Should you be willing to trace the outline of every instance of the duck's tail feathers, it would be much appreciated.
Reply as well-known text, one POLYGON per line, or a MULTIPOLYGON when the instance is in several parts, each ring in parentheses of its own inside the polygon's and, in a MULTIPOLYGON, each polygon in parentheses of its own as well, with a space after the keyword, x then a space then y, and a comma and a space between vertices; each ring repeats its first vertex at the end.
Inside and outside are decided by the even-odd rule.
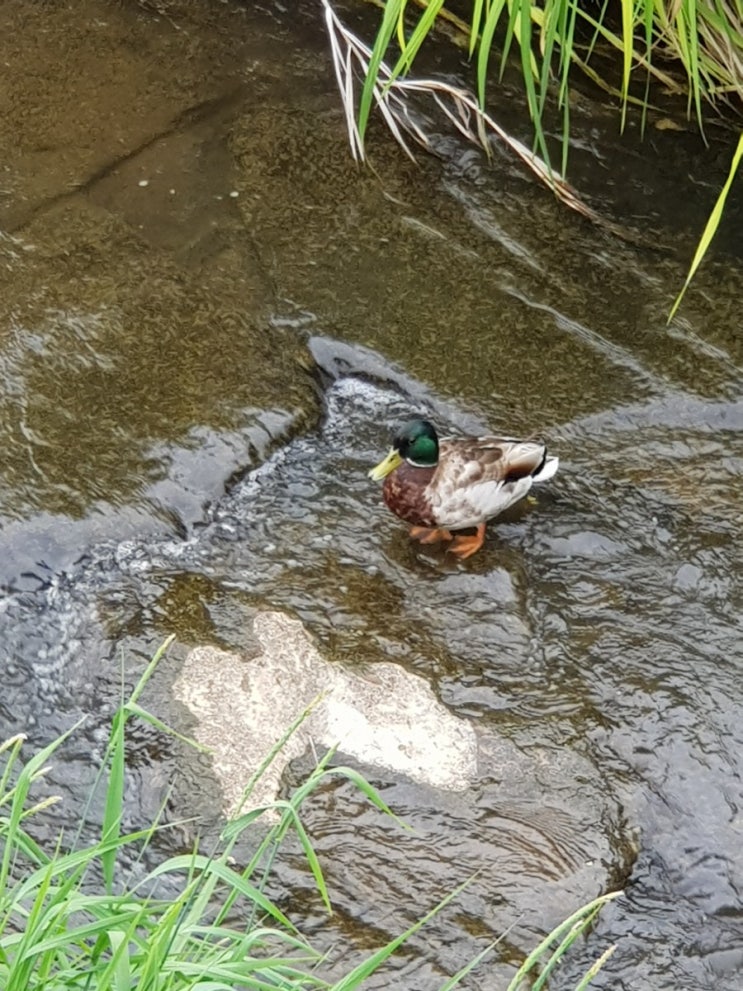
POLYGON ((541 464, 533 474, 532 478, 534 482, 543 482, 553 477, 557 472, 559 465, 559 458, 555 456, 547 456, 545 451, 545 456, 541 464))

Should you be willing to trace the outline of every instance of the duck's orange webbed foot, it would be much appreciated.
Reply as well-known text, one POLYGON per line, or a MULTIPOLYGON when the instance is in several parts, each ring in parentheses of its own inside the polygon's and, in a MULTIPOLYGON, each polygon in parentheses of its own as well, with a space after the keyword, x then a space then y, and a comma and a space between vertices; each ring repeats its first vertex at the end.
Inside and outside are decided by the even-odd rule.
POLYGON ((447 548, 447 552, 451 552, 461 560, 468 558, 480 549, 484 540, 486 529, 486 524, 481 522, 478 526, 475 534, 470 536, 459 536, 455 538, 451 546, 447 548))
POLYGON ((451 541, 453 538, 452 534, 446 529, 442 528, 430 528, 419 526, 413 526, 410 530, 410 537, 418 541, 423 544, 431 544, 443 541, 451 541))

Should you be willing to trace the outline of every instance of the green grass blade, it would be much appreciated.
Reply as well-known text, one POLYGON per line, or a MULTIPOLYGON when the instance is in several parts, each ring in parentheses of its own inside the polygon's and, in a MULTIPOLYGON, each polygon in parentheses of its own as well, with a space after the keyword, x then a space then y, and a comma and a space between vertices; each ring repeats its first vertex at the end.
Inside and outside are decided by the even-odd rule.
POLYGON ((560 52, 560 82, 558 100, 558 104, 563 110, 562 156, 561 169, 563 177, 567 174, 570 124, 570 103, 569 80, 573 60, 570 55, 574 50, 574 41, 579 9, 577 0, 570 0, 569 4, 565 10, 561 33, 560 52))
MULTIPOLYGON (((111 923, 108 917, 103 918, 99 917, 75 926, 66 927, 54 935, 41 940, 34 938, 32 945, 33 955, 41 955, 55 949, 75 944, 82 945, 91 937, 103 934, 105 936, 111 923)), ((86 904, 82 902, 79 907, 84 910, 86 904)), ((34 937, 38 937, 38 933, 33 933, 34 937)), ((129 921, 126 916, 123 921, 129 921)))
POLYGON ((644 136, 647 120, 647 112, 649 103, 651 76, 650 67, 652 60, 654 25, 654 7, 652 2, 646 2, 643 8, 644 16, 643 22, 644 26, 645 58, 647 65, 645 76, 645 90, 642 109, 641 120, 641 135, 644 136))
MULTIPOLYGON (((238 814, 252 793, 258 780, 260 779, 279 753, 284 749, 286 743, 309 716, 324 697, 323 693, 319 693, 297 716, 275 743, 249 780, 243 792, 238 808, 238 814)), ((222 839, 235 839, 244 827, 239 824, 241 820, 237 819, 226 826, 222 833, 222 839)))
POLYGON ((576 986, 575 991, 584 991, 599 972, 604 963, 611 957, 617 948, 617 944, 613 944, 594 962, 583 977, 576 986))
POLYGON ((558 25, 561 12, 565 10, 565 4, 557 4, 550 0, 546 0, 543 19, 540 32, 540 47, 542 63, 539 81, 539 101, 538 112, 541 119, 544 111, 549 85, 554 49, 558 36, 558 25))
POLYGON ((34 892, 43 879, 44 873, 49 866, 59 884, 70 886, 75 882, 75 871, 83 872, 96 858, 101 857, 109 851, 125 846, 133 845, 152 834, 152 826, 142 830, 120 836, 107 843, 99 842, 87 848, 66 853, 57 852, 52 858, 47 855, 43 865, 22 878, 13 889, 13 896, 17 907, 27 899, 33 897, 34 892))
POLYGON ((0 755, 5 754, 6 750, 11 752, 5 758, 5 767, 0 782, 0 807, 8 800, 8 786, 13 766, 18 761, 22 746, 26 739, 26 734, 17 734, 0 744, 0 755))
POLYGON ((588 903, 580 908, 551 931, 530 953, 510 982, 506 991, 519 991, 522 982, 552 944, 571 932, 577 926, 575 936, 579 935, 594 917, 597 910, 603 907, 606 903, 619 897, 623 892, 619 891, 606 894, 588 903))
POLYGON ((470 59, 474 53, 477 43, 484 11, 483 0, 474 0, 471 21, 471 27, 468 52, 470 59))
POLYGON ((183 735, 151 713, 141 707, 136 703, 128 702, 125 706, 126 711, 129 716, 137 717, 148 723, 158 730, 176 739, 194 749, 202 753, 211 754, 211 749, 203 745, 194 739, 190 737, 183 735))
POLYGON ((538 978, 533 985, 531 991, 542 991, 547 983, 551 974, 575 941, 592 923, 601 906, 599 906, 576 922, 563 938, 556 948, 552 952, 546 964, 544 964, 538 978))
POLYGON ((535 84, 538 74, 535 58, 532 49, 532 26, 530 0, 513 0, 513 7, 514 11, 518 8, 516 29, 520 49, 523 81, 526 89, 527 103, 534 128, 536 144, 545 163, 550 167, 550 160, 541 121, 540 104, 535 84))
POLYGON ((98 987, 106 988, 112 985, 115 991, 130 991, 133 986, 132 973, 132 963, 129 948, 131 943, 134 939, 138 926, 144 926, 146 919, 146 911, 141 911, 132 915, 129 927, 109 928, 105 934, 112 951, 110 959, 107 965, 102 971, 98 980, 98 987))
POLYGON ((704 130, 701 100, 702 96, 701 77, 701 64, 699 40, 699 17, 696 0, 685 0, 686 22, 688 26, 688 36, 689 74, 690 86, 695 106, 697 122, 702 136, 704 139, 704 130))
POLYGON ((412 827, 394 813, 390 807, 386 804, 377 791, 360 773, 353 768, 346 766, 338 766, 327 769, 324 773, 328 776, 343 776, 355 785, 358 790, 362 792, 375 807, 393 819, 399 826, 408 831, 412 831, 412 827))
POLYGON ((136 685, 129 699, 129 704, 135 704, 151 677, 157 667, 165 652, 175 639, 175 634, 171 634, 160 646, 156 651, 136 685))
MULTIPOLYGON (((43 775, 48 760, 72 733, 81 725, 84 720, 80 720, 67 731, 32 757, 23 767, 18 776, 17 782, 2 798, 10 800, 10 811, 2 825, 2 832, 5 838, 2 860, 0 864, 0 893, 7 889, 9 871, 16 847, 15 841, 20 831, 20 825, 26 813, 25 806, 28 793, 34 781, 43 775)), ((11 759, 15 760, 19 754, 15 744, 11 749, 11 759)))
POLYGON ((400 14, 402 0, 387 0, 385 6, 381 25, 376 36, 360 99, 357 123, 360 136, 363 143, 366 128, 374 97, 374 89, 377 83, 377 79, 380 66, 396 28, 400 14))
POLYGON ((101 860, 106 888, 109 893, 113 890, 113 884, 122 817, 125 769, 125 745, 124 732, 126 717, 125 709, 119 708, 113 719, 109 745, 110 758, 108 788, 107 786, 101 837, 101 842, 110 846, 101 856, 101 860))
POLYGON ((149 877, 153 879, 161 874, 175 872, 195 866, 203 871, 206 876, 223 881, 229 890, 242 895, 266 914, 291 931, 295 931, 293 924, 262 892, 229 866, 219 860, 189 854, 171 858, 151 872, 149 877))
POLYGON ((402 0, 397 18, 396 29, 397 40, 401 51, 404 52, 407 46, 407 40, 405 36, 405 14, 407 6, 407 0, 402 0))
POLYGON ((429 0, 415 28, 403 47, 401 45, 401 55, 392 70, 392 78, 408 72, 422 44, 432 30, 435 20, 444 4, 444 0, 429 0))
MULTIPOLYGON (((119 836, 122 817, 124 788, 125 784, 125 727, 129 715, 134 712, 142 715, 143 711, 137 704, 137 700, 146 686, 167 649, 175 638, 172 634, 158 648, 135 686, 127 702, 123 703, 114 716, 104 763, 109 765, 109 773, 102 828, 102 842, 114 844, 101 857, 104 878, 108 891, 112 890, 118 848, 115 844, 119 836)), ((164 724, 160 723, 161 728, 167 730, 164 724)))
MULTIPOLYGON (((487 13, 478 49, 477 70, 477 92, 479 105, 484 109, 488 67, 494 34, 499 22, 506 0, 495 0, 487 13)), ((505 60, 505 50, 503 56, 505 60)))
POLYGON ((630 81, 634 43, 634 19, 633 0, 621 0, 622 40, 622 92, 623 96, 621 120, 621 131, 624 131, 630 86, 630 81))
POLYGON ((683 4, 679 3, 675 8, 676 12, 674 20, 674 39, 678 47, 681 59, 689 81, 689 102, 692 98, 691 63, 691 56, 689 46, 689 40, 687 36, 686 22, 683 4))
POLYGON ((13 969, 9 987, 15 983, 19 988, 27 984, 35 962, 33 958, 43 953, 43 949, 38 945, 38 933, 44 931, 44 924, 50 925, 49 913, 45 904, 51 883, 51 871, 49 865, 44 871, 32 905, 26 917, 24 929, 16 954, 16 965, 13 969))
POLYGON ((500 938, 491 942, 454 975, 446 981, 439 991, 450 991, 458 985, 484 958, 490 954, 500 941, 500 938))
POLYGON ((301 821, 297 818, 295 825, 295 830, 299 838, 314 880, 317 891, 320 895, 327 912, 332 915, 332 908, 323 873, 317 856, 307 833, 301 821))
POLYGON ((353 991, 376 970, 393 954, 395 950, 420 929, 463 891, 473 880, 469 879, 444 898, 424 916, 403 933, 386 944, 361 963, 342 979, 334 984, 329 991, 353 991))
POLYGON ((727 198, 741 161, 743 157, 743 133, 741 133, 736 150, 734 154, 728 176, 708 219, 698 245, 684 284, 672 307, 668 319, 669 324, 674 317, 689 285, 707 251, 718 228, 721 220, 727 198))

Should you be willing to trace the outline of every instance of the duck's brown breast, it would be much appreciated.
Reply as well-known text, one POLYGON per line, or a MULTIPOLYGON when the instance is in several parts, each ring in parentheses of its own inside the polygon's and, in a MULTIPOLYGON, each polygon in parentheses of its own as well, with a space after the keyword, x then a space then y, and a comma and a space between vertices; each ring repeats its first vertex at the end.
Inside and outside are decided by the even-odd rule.
POLYGON ((385 479, 383 490, 383 497, 388 508, 400 518, 412 525, 428 527, 434 527, 436 522, 433 516, 427 488, 435 472, 435 467, 423 468, 404 463, 385 479))

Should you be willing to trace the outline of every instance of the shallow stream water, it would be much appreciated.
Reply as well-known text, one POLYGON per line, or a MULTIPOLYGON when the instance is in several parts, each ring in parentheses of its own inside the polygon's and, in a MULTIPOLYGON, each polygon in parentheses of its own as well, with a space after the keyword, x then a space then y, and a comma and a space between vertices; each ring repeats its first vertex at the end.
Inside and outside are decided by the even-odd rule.
MULTIPOLYGON (((164 636, 175 632, 179 644, 151 687, 147 705, 187 732, 191 718, 170 692, 184 649, 204 642, 250 653, 250 619, 261 608, 282 609, 301 619, 327 659, 373 676, 374 662, 393 660, 425 678, 446 707, 473 724, 491 752, 476 788, 440 793, 380 771, 375 778, 387 801, 419 828, 409 842, 347 789, 322 796, 309 814, 337 913, 331 923, 321 914, 298 858, 284 866, 280 881, 320 942, 362 948, 398 932, 477 870, 475 884, 395 964, 394 984, 415 991, 438 987, 488 940, 513 926, 491 965, 470 975, 468 987, 494 990, 545 929, 602 889, 627 888, 554 984, 562 988, 611 941, 619 944, 595 987, 738 991, 743 980, 743 683, 740 521, 743 496, 743 373, 739 201, 733 201, 720 242, 670 327, 665 318, 728 162, 724 132, 706 154, 695 134, 666 130, 667 115, 652 113, 644 143, 632 119, 625 140, 616 136, 617 111, 588 90, 575 97, 573 179, 626 238, 605 232, 563 209, 504 153, 490 162, 434 125, 440 157, 409 163, 379 128, 371 131, 374 172, 351 164, 319 12, 308 0, 288 13, 280 5, 49 3, 10 1, 0 15, 13 110, 2 125, 8 150, 0 193, 0 428, 5 454, 0 490, 3 678, 1 736, 23 729, 39 744, 88 715, 51 780, 68 797, 57 821, 76 821, 119 696, 122 649, 129 683, 164 636), (365 474, 410 412, 428 414, 444 429, 544 433, 562 465, 555 480, 490 528, 483 551, 462 564, 411 544, 365 474)), ((154 731, 139 729, 131 742, 128 821, 154 815, 173 781, 172 818, 219 807, 211 766, 154 731)), ((501 108, 505 125, 529 139, 513 92, 501 108)), ((465 63, 441 54, 438 70, 466 75, 465 63)), ((346 9, 349 22, 366 31, 374 21, 346 9)))

